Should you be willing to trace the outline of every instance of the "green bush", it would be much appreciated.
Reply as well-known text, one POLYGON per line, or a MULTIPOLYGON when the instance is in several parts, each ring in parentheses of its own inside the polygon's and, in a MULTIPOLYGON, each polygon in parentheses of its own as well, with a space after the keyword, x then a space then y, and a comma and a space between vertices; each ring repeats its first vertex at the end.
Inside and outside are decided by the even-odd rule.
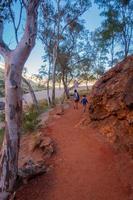
POLYGON ((4 122, 5 120, 5 116, 4 112, 0 112, 0 122, 4 122))
POLYGON ((38 102, 39 109, 40 113, 44 113, 43 112, 48 110, 48 105, 47 100, 42 100, 38 102))
POLYGON ((80 96, 87 95, 85 96, 89 95, 90 91, 88 90, 87 90, 83 89, 85 90, 80 90, 79 93, 80 96))
POLYGON ((34 131, 38 128, 39 128, 40 119, 39 121, 38 119, 39 113, 35 110, 34 106, 31 106, 27 112, 23 113, 22 129, 23 134, 24 133, 32 131, 34 131))
POLYGON ((4 136, 4 129, 0 129, 0 146, 2 144, 4 136))

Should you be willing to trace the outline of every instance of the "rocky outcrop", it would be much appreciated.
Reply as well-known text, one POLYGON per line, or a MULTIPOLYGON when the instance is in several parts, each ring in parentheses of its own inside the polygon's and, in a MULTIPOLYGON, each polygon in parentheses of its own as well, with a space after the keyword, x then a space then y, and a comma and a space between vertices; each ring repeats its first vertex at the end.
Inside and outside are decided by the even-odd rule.
POLYGON ((19 157, 19 168, 23 168, 28 161, 29 160, 33 160, 33 161, 35 164, 45 162, 51 157, 54 152, 54 144, 52 140, 49 136, 46 135, 41 132, 37 132, 36 134, 30 134, 22 137, 21 142, 19 157))
POLYGON ((132 155, 133 151, 133 56, 129 56, 121 62, 104 74, 96 83, 93 87, 90 97, 90 103, 89 108, 90 118, 93 123, 98 127, 101 133, 107 137, 108 141, 109 141, 118 145, 119 149, 123 149, 130 152, 132 155))

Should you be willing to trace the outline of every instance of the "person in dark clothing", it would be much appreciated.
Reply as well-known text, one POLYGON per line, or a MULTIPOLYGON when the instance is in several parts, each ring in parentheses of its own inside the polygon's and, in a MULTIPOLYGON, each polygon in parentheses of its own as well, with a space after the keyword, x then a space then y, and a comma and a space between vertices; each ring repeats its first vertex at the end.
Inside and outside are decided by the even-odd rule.
POLYGON ((78 90, 74 90, 74 96, 73 94, 74 104, 74 109, 78 109, 78 103, 80 99, 80 97, 77 91, 78 90))
POLYGON ((83 95, 81 102, 81 103, 83 106, 83 112, 87 111, 86 110, 86 107, 88 103, 88 101, 86 97, 86 95, 83 95))

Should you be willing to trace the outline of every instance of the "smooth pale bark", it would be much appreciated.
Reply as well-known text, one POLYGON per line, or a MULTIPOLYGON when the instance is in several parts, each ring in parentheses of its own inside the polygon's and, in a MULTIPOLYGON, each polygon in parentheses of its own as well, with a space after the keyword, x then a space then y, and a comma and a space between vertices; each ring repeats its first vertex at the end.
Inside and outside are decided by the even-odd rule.
POLYGON ((51 88, 49 86, 50 80, 51 66, 51 60, 49 55, 49 67, 48 74, 47 87, 47 96, 48 102, 48 106, 51 106, 51 101, 49 89, 51 88))
POLYGON ((22 100, 21 83, 22 71, 25 63, 31 51, 34 46, 37 32, 37 12, 39 1, 37 0, 29 0, 26 6, 25 4, 27 17, 26 22, 24 34, 22 38, 18 44, 15 50, 9 50, 7 46, 4 44, 2 34, 3 34, 2 27, 2 22, 0 22, 0 54, 4 56, 5 62, 5 132, 4 139, 1 152, 0 165, 0 200, 4 200, 8 199, 9 195, 12 193, 16 183, 18 170, 18 157, 20 141, 21 126, 22 110, 22 100))
POLYGON ((53 68, 52 81, 52 105, 55 106, 55 78, 56 66, 54 64, 53 68))
POLYGON ((52 105, 55 106, 55 88, 56 76, 55 78, 56 74, 56 68, 57 54, 57 46, 56 43, 53 49, 53 56, 52 71, 52 105))
POLYGON ((51 105, 51 101, 49 89, 49 82, 50 82, 48 77, 47 86, 47 93, 48 105, 49 107, 51 105))
POLYGON ((21 75, 22 71, 20 70, 16 70, 16 66, 15 62, 8 62, 7 64, 6 62, 5 79, 5 122, 6 120, 5 129, 5 133, 4 140, 2 148, 0 164, 1 164, 0 168, 1 172, 0 177, 0 199, 2 200, 7 199, 7 198, 12 191, 15 185, 17 176, 18 160, 18 156, 20 140, 21 126, 21 122, 22 104, 21 83, 21 75))

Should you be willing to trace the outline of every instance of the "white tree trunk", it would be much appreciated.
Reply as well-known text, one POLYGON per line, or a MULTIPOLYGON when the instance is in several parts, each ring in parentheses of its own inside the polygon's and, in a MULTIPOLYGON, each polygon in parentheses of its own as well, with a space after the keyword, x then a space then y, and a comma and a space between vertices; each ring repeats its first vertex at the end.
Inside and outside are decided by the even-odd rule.
POLYGON ((25 30, 22 38, 15 49, 11 51, 8 47, 3 41, 3 21, 0 21, 0 54, 4 57, 5 61, 5 134, 2 148, 1 152, 0 165, 0 200, 7 200, 9 196, 13 191, 14 187, 16 183, 18 166, 18 159, 20 140, 21 127, 22 107, 22 101, 21 82, 22 72, 24 65, 32 50, 34 46, 37 33, 37 11, 39 4, 39 0, 30 0, 28 1, 23 1, 26 2, 25 4, 27 18, 26 21, 25 30))
POLYGON ((51 100, 50 93, 49 88, 50 90, 50 84, 49 86, 50 82, 50 78, 51 68, 51 60, 49 55, 49 67, 48 74, 47 87, 47 94, 48 106, 51 106, 51 100))
POLYGON ((53 49, 53 59, 52 68, 53 66, 52 71, 52 105, 55 106, 55 88, 56 76, 55 78, 56 74, 56 68, 57 54, 57 45, 56 43, 53 49))
POLYGON ((4 140, 2 148, 0 164, 0 170, 1 174, 0 179, 0 199, 2 200, 7 199, 8 195, 9 196, 13 189, 16 182, 17 176, 18 156, 20 140, 21 126, 22 105, 21 81, 21 76, 22 72, 20 66, 18 69, 14 61, 11 64, 10 60, 6 65, 5 78, 5 97, 6 95, 5 102, 5 133, 4 140))

